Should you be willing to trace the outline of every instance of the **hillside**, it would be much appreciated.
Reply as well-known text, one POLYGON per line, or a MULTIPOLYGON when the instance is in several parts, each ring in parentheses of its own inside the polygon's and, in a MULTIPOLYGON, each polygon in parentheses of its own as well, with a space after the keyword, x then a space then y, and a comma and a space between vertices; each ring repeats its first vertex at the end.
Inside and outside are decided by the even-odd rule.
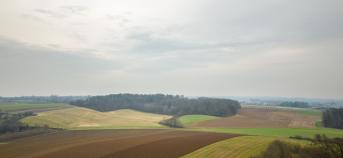
POLYGON ((320 115, 313 115, 304 110, 300 111, 295 110, 291 109, 279 108, 265 108, 247 107, 243 107, 238 114, 230 117, 225 117, 218 119, 211 120, 200 122, 195 125, 198 127, 202 127, 225 128, 263 128, 272 127, 274 128, 287 127, 314 128, 317 121, 320 121, 320 115))
POLYGON ((72 108, 57 110, 50 111, 38 113, 37 116, 33 116, 25 118, 21 121, 30 125, 35 126, 42 126, 46 125, 50 127, 56 128, 73 129, 93 129, 126 128, 161 128, 165 127, 157 123, 167 118, 171 117, 167 115, 154 114, 136 111, 135 110, 125 109, 108 112, 100 112, 90 109, 79 107, 74 107, 72 108))
POLYGON ((89 97, 85 100, 80 100, 71 102, 72 105, 88 108, 103 112, 116 110, 121 109, 133 109, 146 112, 153 113, 172 115, 180 115, 197 114, 219 116, 231 116, 236 114, 241 107, 239 102, 234 100, 226 99, 212 98, 202 97, 194 99, 184 97, 184 96, 175 95, 154 94, 150 95, 140 94, 109 94, 111 95, 89 97))
POLYGON ((176 158, 189 153, 213 143, 235 137, 238 135, 214 133, 198 132, 169 130, 151 129, 144 129, 128 130, 124 129, 122 130, 91 130, 63 131, 31 137, 22 138, 18 140, 4 144, 0 144, 0 152, 1 158, 69 158, 176 158))

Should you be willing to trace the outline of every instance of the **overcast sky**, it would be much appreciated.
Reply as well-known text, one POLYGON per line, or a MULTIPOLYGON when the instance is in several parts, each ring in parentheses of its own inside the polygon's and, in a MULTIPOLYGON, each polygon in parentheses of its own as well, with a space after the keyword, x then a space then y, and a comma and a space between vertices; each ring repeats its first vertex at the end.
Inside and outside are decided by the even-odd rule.
POLYGON ((41 95, 99 95, 113 93, 156 93, 183 94, 189 96, 273 96, 327 98, 343 98, 343 0, 178 0, 24 0, 0 0, 0 96, 41 95))

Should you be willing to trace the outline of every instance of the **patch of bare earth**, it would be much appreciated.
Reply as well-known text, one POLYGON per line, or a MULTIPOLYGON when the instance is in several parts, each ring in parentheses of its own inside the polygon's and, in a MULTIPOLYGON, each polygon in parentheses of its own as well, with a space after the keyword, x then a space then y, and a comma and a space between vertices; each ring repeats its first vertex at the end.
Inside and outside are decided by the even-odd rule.
POLYGON ((143 158, 153 158, 161 157, 168 158, 179 157, 212 143, 237 136, 235 135, 214 133, 166 130, 95 130, 93 131, 65 131, 26 138, 16 140, 7 144, 1 146, 0 154, 2 158, 8 158, 12 157, 21 158, 43 158, 47 157, 52 158, 109 158, 113 157, 124 158, 136 157, 143 158))
POLYGON ((232 128, 257 128, 278 127, 297 127, 310 128, 315 127, 315 122, 321 119, 317 116, 308 116, 299 114, 295 111, 291 110, 280 109, 270 108, 252 108, 242 108, 238 114, 234 116, 225 118, 206 121, 196 124, 196 127, 208 127, 225 128, 223 127, 232 128))

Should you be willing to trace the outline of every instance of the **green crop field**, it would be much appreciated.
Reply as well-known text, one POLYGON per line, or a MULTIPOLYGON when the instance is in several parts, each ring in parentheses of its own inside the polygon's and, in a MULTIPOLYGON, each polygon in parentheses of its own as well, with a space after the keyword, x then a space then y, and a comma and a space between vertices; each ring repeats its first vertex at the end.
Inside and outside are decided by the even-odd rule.
POLYGON ((263 136, 282 137, 299 136, 308 137, 312 137, 316 135, 317 134, 324 134, 328 136, 329 137, 339 137, 343 138, 343 130, 327 128, 205 128, 201 129, 189 129, 192 130, 196 130, 213 132, 228 133, 241 134, 257 136, 263 136))
POLYGON ((105 129, 128 128, 164 128, 164 126, 160 125, 159 122, 165 119, 171 118, 167 115, 154 114, 136 111, 134 110, 125 109, 108 112, 101 112, 90 109, 77 107, 70 108, 50 111, 38 113, 38 116, 32 116, 25 118, 21 120, 22 122, 32 126, 42 126, 46 125, 50 127, 68 129, 105 129))
POLYGON ((220 117, 205 115, 185 115, 178 118, 178 120, 185 126, 189 126, 195 124, 199 122, 210 120, 216 119, 220 118, 220 117))
POLYGON ((315 126, 319 128, 323 127, 322 121, 317 121, 315 124, 315 126))
POLYGON ((300 108, 295 110, 298 114, 306 115, 315 116, 320 116, 322 115, 322 111, 314 109, 304 108, 303 109, 300 108))
POLYGON ((309 108, 303 108, 289 107, 273 106, 256 105, 245 105, 241 107, 254 108, 263 108, 274 109, 287 110, 291 110, 297 112, 298 114, 314 116, 321 116, 322 113, 323 112, 317 109, 309 108))
POLYGON ((10 112, 24 111, 29 110, 50 110, 59 109, 71 107, 73 106, 61 103, 0 103, 0 109, 1 111, 10 112))
POLYGON ((182 157, 183 158, 198 158, 219 157, 241 158, 250 158, 250 157, 258 154, 266 149, 269 143, 270 143, 275 139, 270 137, 254 136, 241 136, 235 138, 229 139, 212 144, 195 151, 182 157))
POLYGON ((197 150, 182 157, 183 158, 196 158, 219 157, 242 158, 249 158, 253 156, 257 155, 264 151, 272 141, 277 139, 291 143, 295 143, 303 145, 305 145, 310 142, 297 140, 286 138, 269 137, 259 136, 240 136, 238 137, 229 139, 218 142, 215 143, 204 147, 197 150))

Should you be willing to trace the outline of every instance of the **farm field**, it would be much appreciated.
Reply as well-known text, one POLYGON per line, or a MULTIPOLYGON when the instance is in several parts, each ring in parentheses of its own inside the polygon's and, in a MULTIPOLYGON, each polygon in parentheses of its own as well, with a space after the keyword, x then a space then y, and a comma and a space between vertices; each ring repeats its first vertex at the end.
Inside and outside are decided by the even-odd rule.
POLYGON ((322 111, 313 109, 304 109, 298 108, 300 109, 296 109, 295 111, 300 114, 304 115, 317 116, 322 116, 322 111))
POLYGON ((5 138, 0 144, 2 150, 0 154, 6 157, 30 157, 34 158, 53 157, 83 157, 99 157, 103 158, 120 157, 130 158, 139 157, 146 158, 163 157, 178 157, 182 156, 186 158, 199 157, 221 157, 248 158, 261 152, 267 147, 269 143, 276 139, 290 140, 288 136, 297 136, 312 137, 317 134, 325 134, 330 137, 343 137, 343 130, 324 128, 317 128, 313 125, 320 120, 320 112, 305 109, 297 110, 283 108, 253 107, 243 107, 237 115, 229 117, 220 117, 204 115, 185 115, 177 118, 186 128, 174 129, 159 124, 159 122, 173 116, 142 112, 128 109, 124 109, 106 112, 101 112, 86 108, 73 106, 60 109, 38 112, 36 116, 29 116, 20 121, 33 126, 42 126, 46 125, 50 127, 67 129, 64 131, 60 130, 30 134, 7 139, 5 138), (14 152, 18 150, 22 152, 14 152))
POLYGON ((243 107, 237 115, 223 118, 200 122, 196 124, 196 127, 222 128, 272 128, 270 127, 277 128, 292 127, 307 128, 311 128, 315 127, 315 123, 321 119, 319 115, 306 111, 301 111, 301 112, 290 109, 282 108, 269 108, 243 107))
POLYGON ((32 126, 42 126, 46 125, 50 127, 56 128, 71 129, 98 129, 133 128, 166 128, 158 123, 161 121, 169 118, 172 116, 141 112, 133 110, 128 109, 124 109, 108 112, 101 112, 86 108, 78 107, 73 107, 71 108, 42 112, 38 113, 36 116, 32 116, 25 118, 21 120, 22 122, 32 126))
POLYGON ((241 158, 251 158, 251 156, 253 156, 257 155, 265 150, 272 141, 277 139, 279 140, 286 141, 292 143, 298 143, 296 144, 306 145, 307 142, 303 141, 294 140, 286 138, 265 137, 263 136, 239 136, 241 137, 237 137, 217 142, 197 150, 184 156, 181 157, 184 158, 197 158, 218 157, 241 158))
POLYGON ((233 133, 246 135, 259 136, 280 137, 301 136, 305 137, 309 137, 311 138, 317 134, 324 134, 328 136, 329 137, 338 137, 343 138, 343 130, 327 128, 200 128, 196 129, 190 129, 188 130, 203 131, 213 132, 226 133, 233 133))
POLYGON ((74 106, 66 104, 60 103, 0 103, 0 109, 1 111, 10 112, 23 112, 28 111, 39 112, 52 110, 68 108, 72 107, 74 106))
POLYGON ((14 157, 19 158, 29 157, 34 158, 46 157, 53 158, 73 158, 76 154, 77 157, 90 158, 107 158, 105 157, 132 158, 136 157, 145 158, 161 158, 159 157, 170 158, 178 157, 185 155, 212 143, 219 141, 229 139, 238 135, 216 133, 196 132, 179 131, 171 130, 142 130, 99 130, 67 131, 63 131, 37 136, 23 138, 1 144, 0 155, 4 158, 14 157))
POLYGON ((238 137, 221 141, 207 146, 197 150, 193 152, 182 157, 183 158, 198 158, 219 157, 241 158, 249 158, 254 155, 258 154, 266 149, 269 144, 270 143, 275 139, 270 137, 254 136, 240 136, 242 137, 238 137))
POLYGON ((187 126, 191 126, 195 125, 200 122, 205 121, 216 119, 220 118, 220 117, 205 115, 185 115, 178 118, 178 119, 181 123, 183 125, 187 127, 187 126))
POLYGON ((253 108, 270 109, 274 109, 285 110, 289 110, 297 112, 299 114, 306 115, 317 116, 321 116, 322 112, 321 110, 309 108, 305 108, 289 107, 273 106, 256 105, 242 105, 243 108, 253 108))

